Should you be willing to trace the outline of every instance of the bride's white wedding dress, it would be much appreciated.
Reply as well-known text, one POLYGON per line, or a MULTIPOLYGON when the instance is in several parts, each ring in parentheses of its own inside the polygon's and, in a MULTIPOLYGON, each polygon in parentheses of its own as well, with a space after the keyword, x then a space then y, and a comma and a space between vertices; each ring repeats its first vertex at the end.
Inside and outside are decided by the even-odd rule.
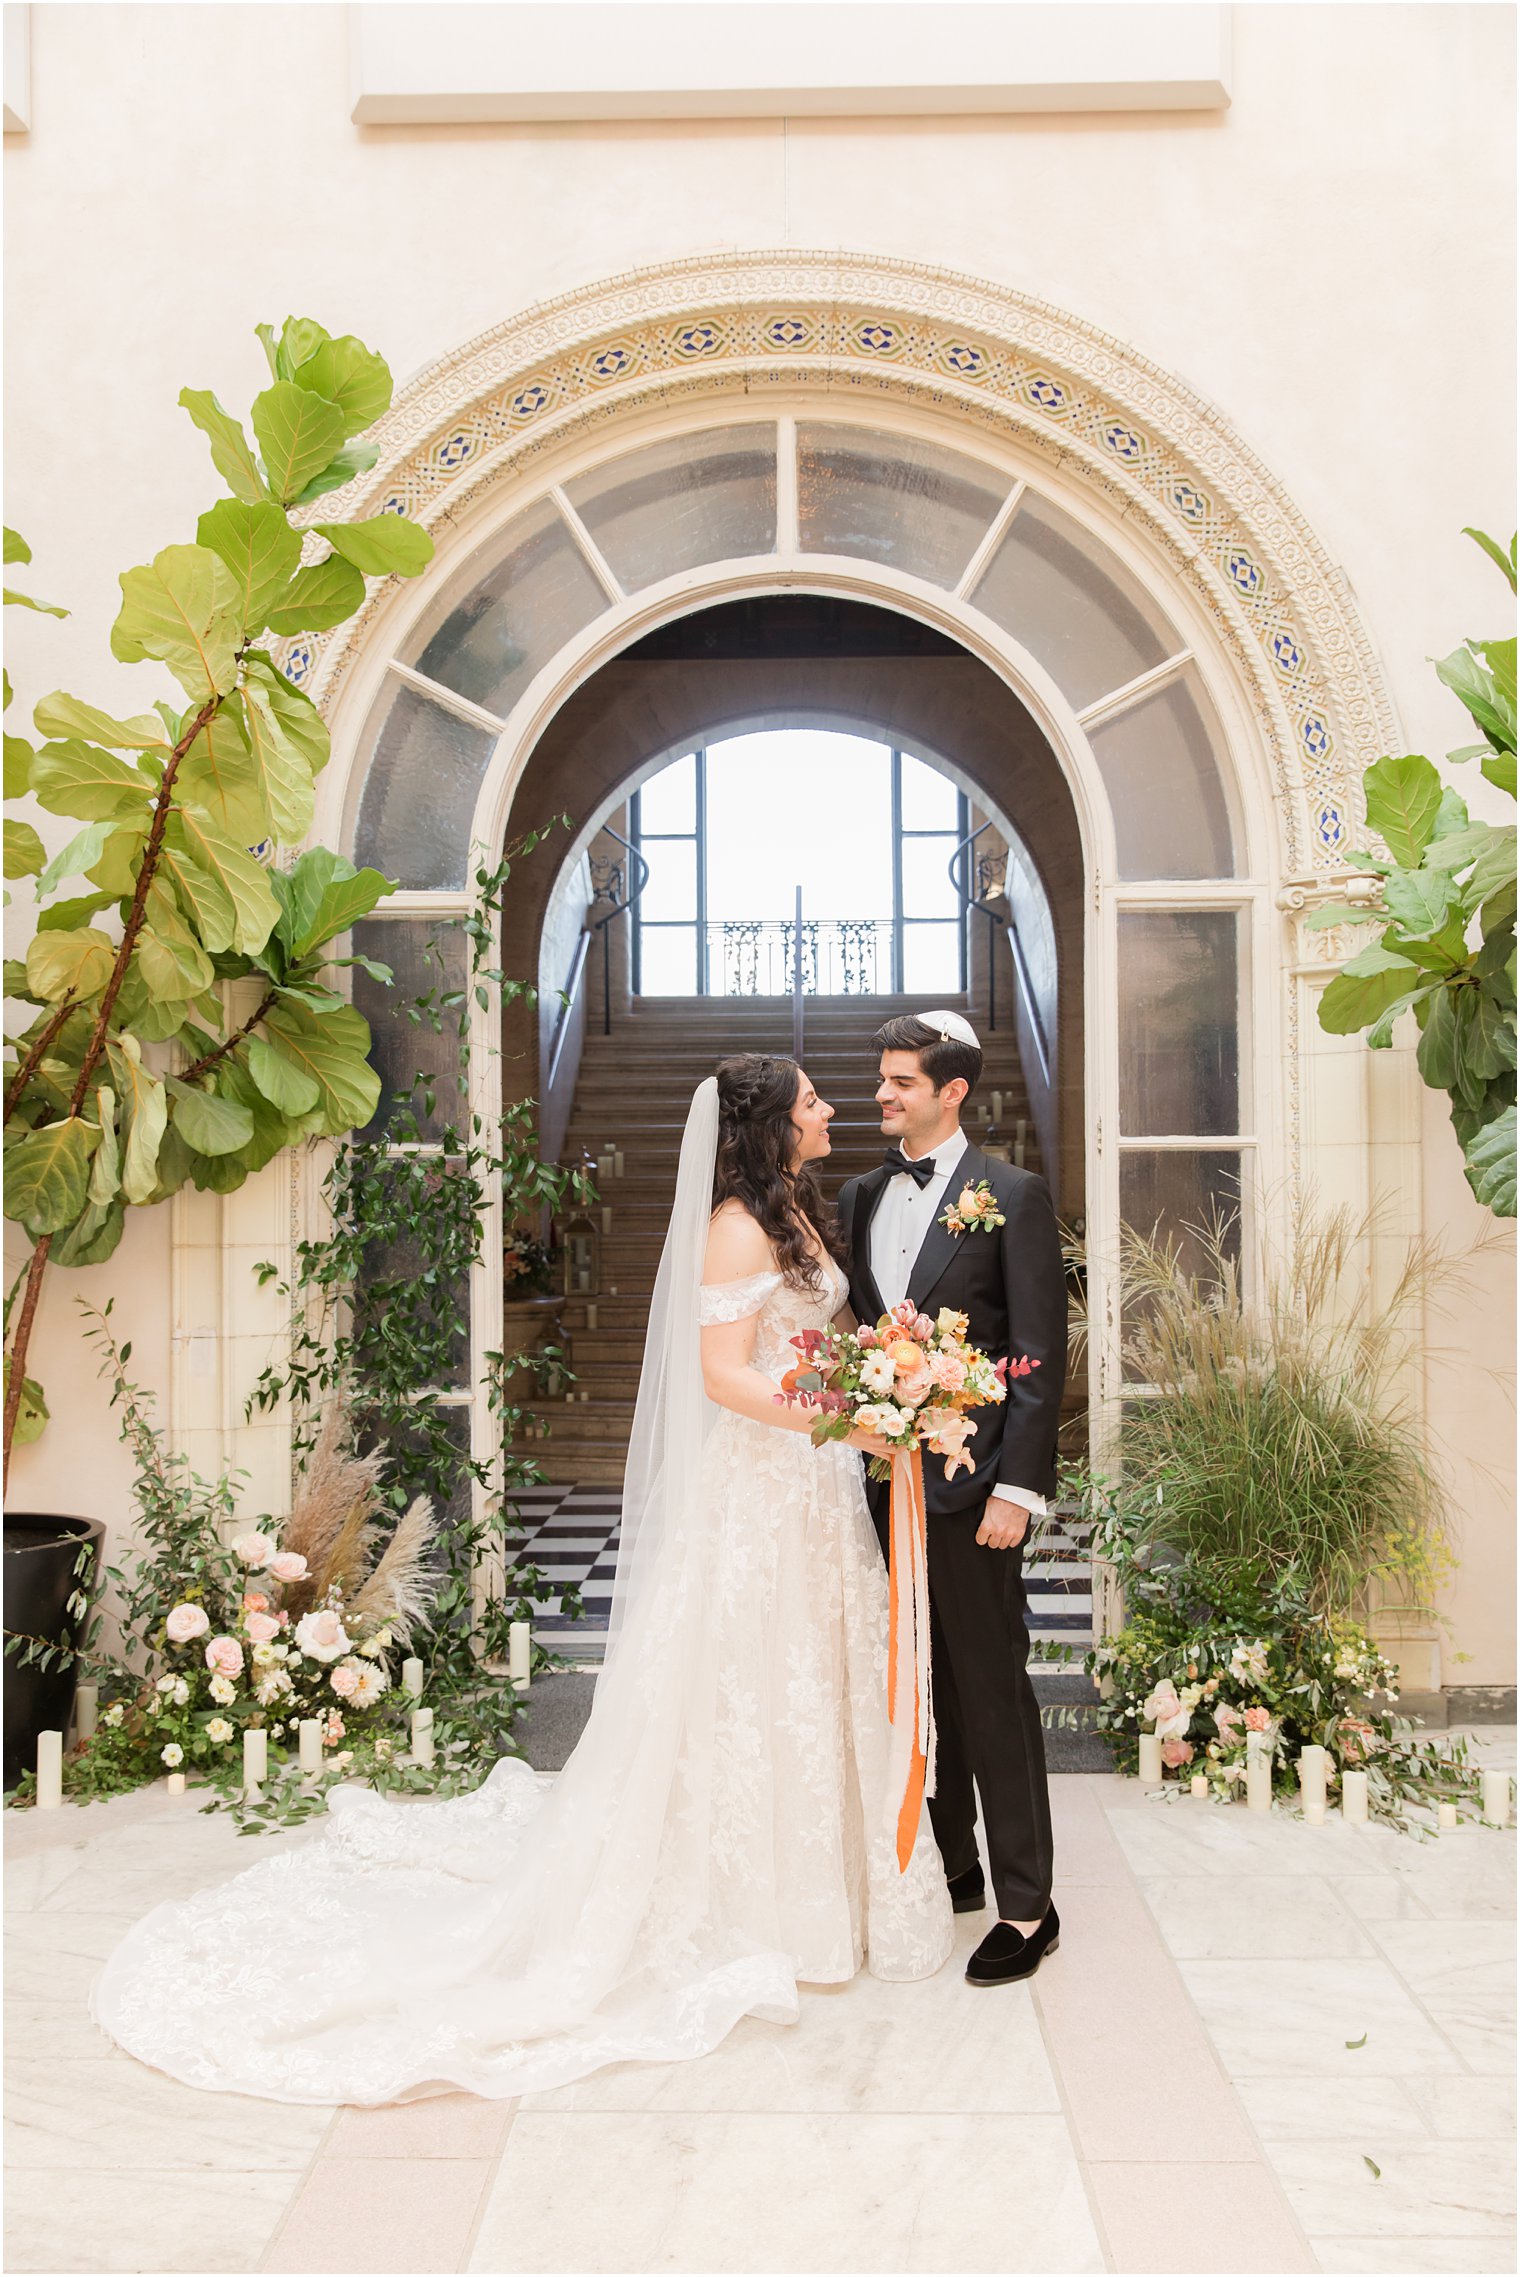
POLYGON ((744 2015, 795 2021, 799 1982, 840 1983, 861 1968, 901 1981, 933 1974, 950 1952, 952 1911, 926 1817, 905 1873, 893 1849, 902 1769, 886 1718, 887 1584, 854 1452, 712 1408, 691 1385, 698 1322, 758 1317, 755 1366, 776 1380, 795 1357, 788 1338, 829 1320, 845 1294, 834 1267, 822 1295, 791 1289, 777 1273, 699 1289, 693 1194, 711 1197, 711 1153, 700 1091, 683 1158, 686 1248, 671 1237, 655 1305, 674 1308, 646 1365, 639 1419, 657 1407, 653 1445, 636 1443, 629 1473, 630 1530, 610 1651, 585 1736, 557 1780, 503 1760, 475 1793, 452 1802, 393 1804, 364 1788, 338 1790, 319 1834, 217 1887, 149 1913, 113 1953, 92 1995, 97 2022, 134 2056, 193 2085, 294 2102, 372 2104, 458 2089, 498 2098, 562 2085, 618 2060, 671 2061, 708 2053, 744 2015))

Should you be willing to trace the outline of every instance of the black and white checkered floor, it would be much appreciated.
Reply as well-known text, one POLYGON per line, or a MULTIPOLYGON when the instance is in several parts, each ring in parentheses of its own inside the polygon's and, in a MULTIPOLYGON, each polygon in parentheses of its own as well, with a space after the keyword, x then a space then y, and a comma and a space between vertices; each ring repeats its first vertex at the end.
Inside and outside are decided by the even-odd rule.
MULTIPOLYGON (((548 1582, 579 1586, 585 1617, 577 1622, 562 1611, 559 1593, 545 1594, 534 1622, 535 1638, 548 1649, 573 1659, 599 1660, 603 1652, 616 1565, 621 1499, 616 1487, 543 1485, 520 1488, 516 1501, 523 1538, 517 1552, 520 1561, 538 1566, 548 1582)), ((1092 1619, 1091 1567, 1082 1530, 1058 1512, 1045 1522, 1025 1567, 1031 1636, 1057 1639, 1081 1651, 1089 1638, 1092 1619)))

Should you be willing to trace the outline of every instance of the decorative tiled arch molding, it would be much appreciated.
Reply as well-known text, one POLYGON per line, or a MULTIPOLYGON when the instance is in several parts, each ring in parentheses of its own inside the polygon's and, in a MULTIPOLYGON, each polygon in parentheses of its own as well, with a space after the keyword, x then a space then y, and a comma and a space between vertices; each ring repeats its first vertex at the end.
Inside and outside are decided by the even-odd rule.
MULTIPOLYGON (((1284 872, 1325 874, 1342 866, 1360 817, 1360 770, 1396 741, 1391 704, 1346 584, 1281 486, 1212 406, 1125 343, 1031 296, 934 268, 879 257, 763 252, 686 260, 628 274, 542 304, 443 357, 409 385, 376 431, 382 455, 371 473, 322 505, 324 516, 402 512, 436 528, 551 443, 655 401, 805 385, 911 399, 1006 433, 1103 493, 1148 529, 1200 597, 1241 670, 1272 755, 1284 872)), ((322 701, 332 696, 361 645, 379 595, 339 632, 286 643, 285 667, 322 701)))

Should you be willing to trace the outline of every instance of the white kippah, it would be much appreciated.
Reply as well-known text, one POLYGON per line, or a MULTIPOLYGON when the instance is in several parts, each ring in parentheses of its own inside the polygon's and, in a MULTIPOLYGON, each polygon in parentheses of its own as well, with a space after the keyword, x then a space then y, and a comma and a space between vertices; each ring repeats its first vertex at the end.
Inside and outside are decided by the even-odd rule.
POLYGON ((980 1042, 972 1026, 962 1015, 947 1009, 935 1009, 915 1015, 924 1025, 936 1029, 944 1040, 958 1040, 980 1050, 980 1042))

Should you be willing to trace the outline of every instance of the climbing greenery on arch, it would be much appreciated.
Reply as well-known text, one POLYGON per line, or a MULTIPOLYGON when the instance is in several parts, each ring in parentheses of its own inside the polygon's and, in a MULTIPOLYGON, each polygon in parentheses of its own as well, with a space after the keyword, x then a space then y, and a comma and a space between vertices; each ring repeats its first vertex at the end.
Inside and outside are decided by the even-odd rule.
MULTIPOLYGON (((434 550, 428 534, 395 515, 352 524, 310 520, 303 511, 374 463, 378 449, 363 433, 391 404, 392 376, 379 354, 306 318, 289 318, 279 334, 259 326, 272 380, 250 406, 252 437, 209 391, 186 388, 178 400, 204 435, 228 493, 199 517, 194 543, 170 545, 120 577, 122 601, 109 641, 118 663, 165 666, 183 697, 124 719, 59 690, 32 711, 39 742, 5 736, 5 792, 82 826, 51 859, 34 825, 6 817, 6 876, 35 878, 36 931, 24 958, 6 962, 6 994, 30 1015, 6 1045, 5 1215, 23 1227, 33 1247, 8 1296, 4 1454, 46 1427, 46 1399, 27 1373, 27 1354, 47 1264, 92 1265, 112 1255, 128 1208, 153 1205, 186 1184, 226 1194, 300 1137, 339 1134, 367 1120, 379 1095, 365 1019, 327 985, 331 943, 393 890, 393 881, 317 847, 281 868, 275 854, 306 836, 330 742, 318 710, 278 667, 267 639, 340 625, 365 601, 367 577, 418 575, 434 550)), ((6 564, 31 559, 24 540, 6 532, 6 564)), ((6 602, 50 607, 7 589, 6 602)))

